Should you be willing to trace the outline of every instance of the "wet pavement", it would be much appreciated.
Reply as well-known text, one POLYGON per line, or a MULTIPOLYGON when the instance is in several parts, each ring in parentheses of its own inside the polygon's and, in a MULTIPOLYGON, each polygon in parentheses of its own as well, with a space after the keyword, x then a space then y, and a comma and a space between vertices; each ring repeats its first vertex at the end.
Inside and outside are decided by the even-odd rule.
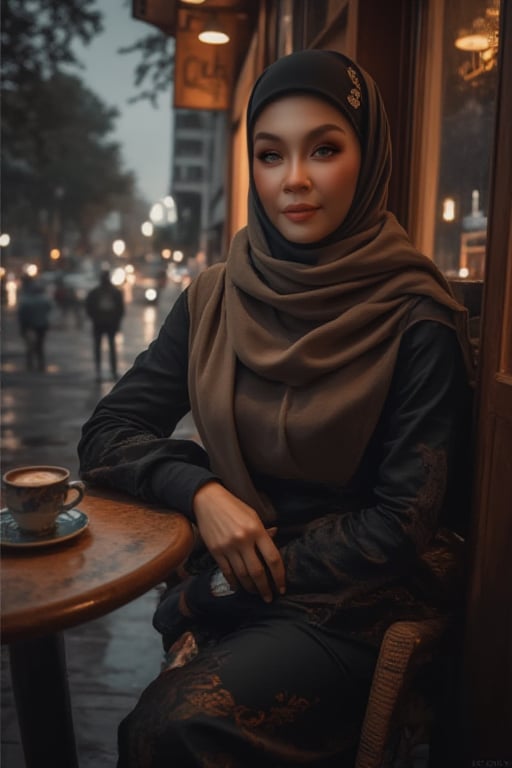
MULTIPOLYGON (((77 477, 78 465, 76 449, 81 427, 100 398, 110 390, 113 382, 108 379, 107 352, 104 348, 104 380, 96 383, 90 326, 86 319, 77 325, 74 317, 62 318, 56 312, 46 342, 47 372, 25 371, 24 346, 18 331, 15 307, 2 307, 1 358, 2 382, 2 473, 15 466, 38 463, 64 465, 77 477)), ((134 705, 141 691, 158 673, 162 657, 160 638, 151 627, 151 618, 158 596, 158 586, 140 598, 102 618, 65 631, 68 670, 80 768, 113 768, 116 764, 116 733, 118 723, 134 705)), ((128 302, 121 332, 117 338, 120 374, 130 366, 135 356, 149 344, 178 294, 176 286, 170 285, 156 307, 128 302)), ((1 736, 1 768, 25 768, 10 685, 8 653, 2 645, 1 736)), ((186 437, 195 433, 191 419, 185 419, 178 427, 179 436, 186 437)))
MULTIPOLYGON (((76 473, 78 466, 76 451, 81 426, 91 413, 98 400, 111 389, 112 383, 108 376, 107 349, 103 348, 103 381, 96 383, 90 325, 88 319, 83 319, 78 328, 73 315, 64 319, 55 311, 46 342, 47 372, 26 371, 23 341, 18 332, 15 307, 2 307, 2 340, 1 361, 2 383, 2 472, 16 465, 34 463, 62 463, 76 473)), ((126 313, 117 342, 120 375, 127 370, 137 354, 151 342, 178 294, 175 286, 171 283, 156 307, 131 302, 126 304, 126 313)))

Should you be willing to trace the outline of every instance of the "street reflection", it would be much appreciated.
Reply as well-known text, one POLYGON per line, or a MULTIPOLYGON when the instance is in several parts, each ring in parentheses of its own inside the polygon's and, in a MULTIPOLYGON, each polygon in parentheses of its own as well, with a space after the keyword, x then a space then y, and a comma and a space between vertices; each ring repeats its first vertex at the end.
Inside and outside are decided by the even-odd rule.
POLYGON ((144 341, 147 345, 153 340, 156 334, 156 330, 157 314, 155 306, 149 306, 144 309, 143 318, 144 337, 144 341))

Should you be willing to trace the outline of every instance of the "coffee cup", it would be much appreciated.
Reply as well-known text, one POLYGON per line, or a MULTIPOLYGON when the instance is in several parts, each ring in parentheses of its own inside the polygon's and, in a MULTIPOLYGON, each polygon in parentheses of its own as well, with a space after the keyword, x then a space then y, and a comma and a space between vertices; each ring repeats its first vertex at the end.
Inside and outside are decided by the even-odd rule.
POLYGON ((32 465, 12 469, 3 475, 5 505, 21 531, 37 534, 43 534, 52 530, 55 526, 58 515, 62 512, 71 509, 81 501, 85 493, 85 486, 83 482, 70 480, 70 472, 65 467, 45 465, 32 465))

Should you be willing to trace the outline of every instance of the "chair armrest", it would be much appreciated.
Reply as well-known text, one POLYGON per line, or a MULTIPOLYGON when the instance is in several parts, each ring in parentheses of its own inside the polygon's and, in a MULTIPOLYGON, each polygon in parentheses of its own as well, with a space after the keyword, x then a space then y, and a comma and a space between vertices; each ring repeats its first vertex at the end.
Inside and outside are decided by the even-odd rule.
POLYGON ((445 633, 448 623, 444 618, 418 621, 399 621, 392 624, 387 630, 382 641, 374 673, 365 715, 362 726, 355 768, 381 768, 385 753, 386 746, 391 735, 394 720, 400 700, 418 666, 431 660, 445 633))

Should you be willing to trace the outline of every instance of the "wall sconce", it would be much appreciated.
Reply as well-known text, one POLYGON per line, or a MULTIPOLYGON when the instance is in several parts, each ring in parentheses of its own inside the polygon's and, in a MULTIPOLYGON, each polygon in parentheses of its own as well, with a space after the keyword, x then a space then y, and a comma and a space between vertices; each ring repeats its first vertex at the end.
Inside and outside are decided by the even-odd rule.
POLYGON ((219 45, 225 44, 229 42, 230 38, 219 22, 214 16, 210 16, 201 32, 199 33, 198 38, 201 42, 208 44, 219 45))
POLYGON ((497 61, 499 38, 499 0, 492 0, 491 6, 486 9, 485 17, 479 17, 474 20, 470 29, 461 30, 454 43, 455 47, 470 54, 470 59, 462 64, 458 71, 464 80, 469 81, 486 72, 490 71, 496 65, 497 61))
POLYGON ((199 5, 205 2, 205 0, 180 0, 184 3, 190 4, 193 5, 199 5))

